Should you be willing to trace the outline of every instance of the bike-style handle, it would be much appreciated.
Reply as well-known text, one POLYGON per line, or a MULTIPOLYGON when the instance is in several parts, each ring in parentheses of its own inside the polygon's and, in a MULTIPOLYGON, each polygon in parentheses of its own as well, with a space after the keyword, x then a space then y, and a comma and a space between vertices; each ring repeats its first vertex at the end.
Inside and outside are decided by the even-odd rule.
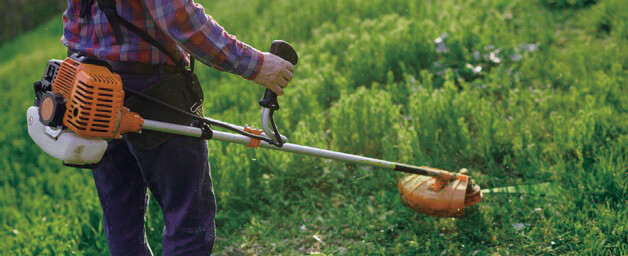
MULTIPOLYGON (((271 53, 278 56, 294 65, 298 64, 298 56, 296 52, 292 46, 286 42, 281 40, 276 40, 272 42, 270 52, 271 53)), ((266 89, 264 94, 262 98, 259 102, 260 106, 271 109, 275 110, 279 110, 279 105, 277 99, 277 94, 273 92, 269 89, 266 89)))

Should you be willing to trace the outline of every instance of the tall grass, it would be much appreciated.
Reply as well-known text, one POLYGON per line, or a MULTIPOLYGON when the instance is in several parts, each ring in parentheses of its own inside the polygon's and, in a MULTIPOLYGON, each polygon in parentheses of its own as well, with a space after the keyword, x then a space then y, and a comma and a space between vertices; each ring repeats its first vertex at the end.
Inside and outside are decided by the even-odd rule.
MULTIPOLYGON (((555 192, 547 195, 486 195, 482 204, 467 210, 467 216, 459 219, 439 219, 416 214, 401 205, 395 183, 401 175, 380 170, 213 141, 209 143, 212 172, 218 203, 216 253, 228 255, 247 254, 384 254, 389 255, 442 254, 618 254, 627 253, 627 175, 628 119, 627 68, 628 61, 625 1, 609 0, 576 8, 557 8, 545 1, 429 1, 385 0, 253 1, 238 0, 226 2, 199 1, 229 31, 258 49, 266 50, 273 38, 291 41, 301 56, 294 79, 281 101, 277 119, 280 129, 295 143, 452 170, 466 167, 482 187, 550 182, 555 192), (433 42, 445 32, 444 49, 433 42)), ((35 147, 24 129, 24 111, 32 102, 30 82, 39 79, 48 58, 63 58, 64 50, 59 44, 60 24, 56 19, 0 48, 0 87, 4 92, 0 153, 7 156, 0 161, 0 248, 10 254, 107 254, 98 202, 89 171, 65 168, 35 147)), ((206 93, 205 115, 237 124, 256 124, 260 112, 256 103, 263 89, 238 77, 200 67, 198 72, 206 93)), ((163 221, 157 204, 151 202, 147 224, 149 242, 159 254, 163 221)))

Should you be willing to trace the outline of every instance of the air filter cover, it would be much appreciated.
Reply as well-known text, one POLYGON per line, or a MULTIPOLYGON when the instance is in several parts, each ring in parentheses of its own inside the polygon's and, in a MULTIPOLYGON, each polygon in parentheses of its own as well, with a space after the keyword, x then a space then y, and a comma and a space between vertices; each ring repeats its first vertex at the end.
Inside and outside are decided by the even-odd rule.
POLYGON ((120 127, 120 121, 122 117, 124 93, 122 86, 122 81, 119 75, 111 72, 107 67, 93 64, 81 63, 76 61, 71 58, 67 58, 63 62, 53 85, 53 92, 62 94, 66 100, 66 109, 62 124, 80 136, 100 138, 119 138, 118 128, 120 127))

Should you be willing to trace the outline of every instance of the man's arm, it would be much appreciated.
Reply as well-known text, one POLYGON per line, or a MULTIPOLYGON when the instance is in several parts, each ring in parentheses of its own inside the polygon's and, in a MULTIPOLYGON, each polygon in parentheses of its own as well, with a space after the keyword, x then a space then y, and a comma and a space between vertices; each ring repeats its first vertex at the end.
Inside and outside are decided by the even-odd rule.
POLYGON ((288 84, 292 78, 292 72, 294 68, 290 63, 278 57, 268 53, 263 53, 239 41, 233 36, 229 34, 216 22, 210 16, 206 15, 202 6, 196 4, 191 0, 142 0, 159 28, 171 37, 189 53, 203 63, 223 71, 228 71, 254 81, 259 84, 272 90, 279 95, 283 95, 283 90, 288 84))

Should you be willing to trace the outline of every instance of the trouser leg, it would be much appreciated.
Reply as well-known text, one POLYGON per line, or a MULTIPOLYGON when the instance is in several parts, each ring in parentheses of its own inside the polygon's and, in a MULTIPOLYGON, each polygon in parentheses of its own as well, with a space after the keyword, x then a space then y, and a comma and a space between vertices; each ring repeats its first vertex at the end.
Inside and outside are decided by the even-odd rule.
POLYGON ((148 150, 131 149, 132 153, 137 157, 139 165, 145 180, 153 195, 161 207, 164 215, 165 226, 163 236, 163 255, 210 255, 215 237, 215 226, 214 222, 215 210, 215 201, 212 186, 208 156, 207 143, 202 139, 180 136, 174 136, 155 148, 148 150))
POLYGON ((144 223, 146 208, 148 201, 146 190, 141 172, 135 158, 130 152, 126 142, 122 140, 111 140, 105 154, 98 167, 93 170, 93 175, 103 212, 104 226, 111 255, 152 255, 148 246, 145 236, 144 223))

